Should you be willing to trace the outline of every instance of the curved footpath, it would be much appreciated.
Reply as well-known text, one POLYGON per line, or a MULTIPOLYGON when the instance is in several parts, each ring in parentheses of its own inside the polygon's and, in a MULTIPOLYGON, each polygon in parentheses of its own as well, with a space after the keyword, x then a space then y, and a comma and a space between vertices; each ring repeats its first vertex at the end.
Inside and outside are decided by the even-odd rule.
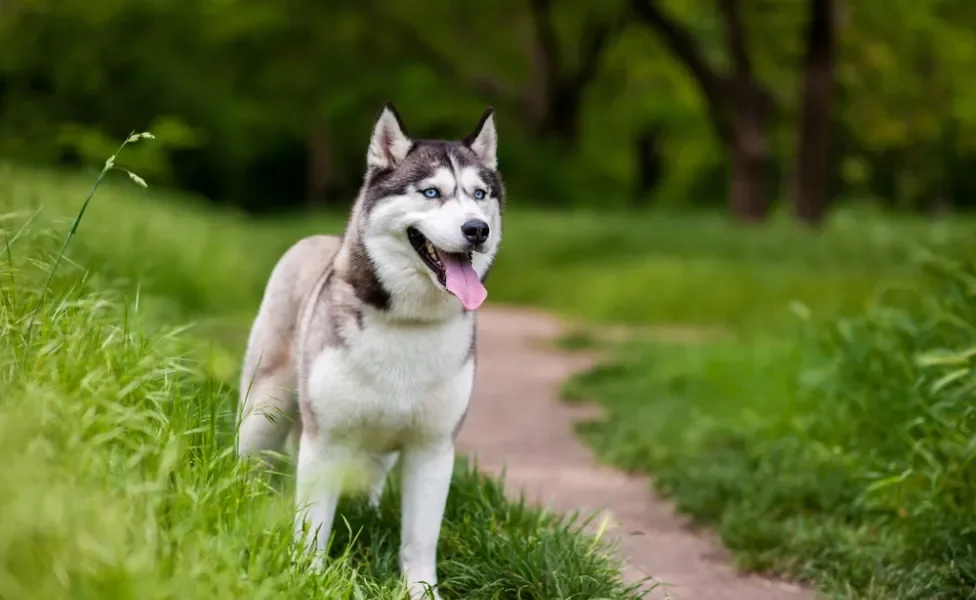
POLYGON ((491 307, 478 311, 478 370, 474 400, 458 438, 458 453, 474 454, 481 470, 499 475, 504 467, 506 489, 514 496, 523 490, 527 499, 558 511, 601 511, 611 519, 606 535, 615 539, 620 556, 625 560, 625 577, 632 583, 651 576, 658 586, 647 594, 646 599, 709 600, 811 600, 816 597, 811 591, 784 583, 736 573, 718 542, 691 528, 689 519, 676 514, 670 504, 654 495, 649 480, 600 465, 573 432, 573 423, 600 414, 591 406, 571 406, 559 400, 560 385, 573 373, 593 366, 596 357, 557 351, 551 342, 563 331, 558 319, 531 310, 491 307))

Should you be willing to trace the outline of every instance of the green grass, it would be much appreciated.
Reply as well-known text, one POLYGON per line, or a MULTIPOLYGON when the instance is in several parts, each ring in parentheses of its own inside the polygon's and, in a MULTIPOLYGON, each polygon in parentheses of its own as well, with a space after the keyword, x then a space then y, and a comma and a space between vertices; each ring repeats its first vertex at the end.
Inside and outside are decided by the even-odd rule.
MULTIPOLYGON (((871 300, 878 284, 907 285, 919 279, 912 263, 920 245, 955 252, 971 239, 972 220, 933 222, 840 210, 821 233, 806 232, 778 218, 763 228, 741 229, 713 215, 546 213, 522 209, 511 199, 502 251, 488 284, 491 301, 531 304, 594 322, 720 328, 734 335, 682 345, 642 342, 621 349, 620 358, 570 382, 571 395, 598 398, 611 409, 608 421, 586 425, 582 433, 606 461, 653 474, 659 487, 677 499, 679 507, 716 528, 743 566, 810 580, 841 598, 958 598, 972 587, 971 524, 970 414, 959 376, 937 394, 929 388, 937 376, 911 362, 917 351, 963 343, 931 315, 952 315, 956 323, 972 323, 972 305, 960 288, 934 277, 932 285, 957 297, 896 295, 898 311, 871 300)), ((0 226, 11 246, 0 255, 3 308, 0 453, 8 468, 0 477, 0 530, 0 597, 275 597, 316 593, 337 597, 395 597, 396 512, 392 494, 376 516, 349 502, 343 508, 358 539, 342 534, 330 572, 315 578, 289 566, 289 501, 237 466, 230 452, 230 430, 241 345, 271 267, 283 251, 303 234, 340 231, 343 215, 317 215, 260 221, 116 178, 101 187, 58 274, 25 362, 22 345, 26 316, 92 178, 0 165, 0 226), (191 330, 166 333, 186 321, 191 330), (14 236, 28 222, 27 236, 14 236)), ((452 492, 440 564, 447 597, 504 598, 636 598, 618 584, 616 568, 569 525, 502 498, 497 485, 461 464, 452 492)), ((560 340, 566 349, 606 348, 596 331, 584 328, 560 340)))
POLYGON ((642 342, 618 349, 617 357, 574 379, 565 390, 570 398, 597 399, 609 409, 606 419, 580 425, 579 432, 604 460, 630 470, 653 473, 656 488, 675 500, 678 508, 717 530, 742 567, 813 582, 827 597, 938 600, 976 597, 976 262, 970 246, 963 260, 931 259, 917 267, 915 290, 882 293, 859 315, 797 327, 790 336, 756 336, 691 345, 642 342))
MULTIPOLYGON (((176 598, 403 598, 395 560, 399 537, 398 486, 395 476, 378 512, 369 511, 354 497, 343 501, 329 568, 317 575, 293 562, 291 485, 277 488, 236 460, 233 450, 236 375, 243 337, 276 254, 292 242, 300 224, 261 225, 227 212, 201 209, 176 196, 141 189, 118 176, 99 189, 31 326, 29 321, 70 224, 91 184, 91 179, 0 167, 0 464, 0 599, 74 598, 153 599, 176 598)), ((637 591, 622 584, 608 548, 581 534, 582 521, 555 516, 505 498, 499 484, 459 461, 450 495, 438 557, 444 598, 639 598, 637 591)))
POLYGON ((838 212, 821 232, 806 231, 779 217, 762 228, 742 229, 718 215, 547 213, 520 212, 515 206, 507 217, 503 247, 488 286, 491 299, 541 306, 598 323, 684 324, 754 330, 790 325, 797 307, 817 318, 862 310, 878 282, 904 280, 912 275, 907 263, 922 248, 952 247, 972 236, 974 221, 960 218, 942 222, 893 218, 853 211, 838 212))

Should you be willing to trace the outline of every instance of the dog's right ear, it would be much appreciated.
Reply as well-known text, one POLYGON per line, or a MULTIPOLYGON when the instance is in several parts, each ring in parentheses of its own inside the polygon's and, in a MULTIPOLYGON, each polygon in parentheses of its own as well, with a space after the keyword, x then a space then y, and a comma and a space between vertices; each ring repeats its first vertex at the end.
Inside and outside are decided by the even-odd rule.
POLYGON ((385 169, 394 168, 405 158, 413 143, 406 132, 399 115, 392 103, 388 102, 383 105, 378 117, 375 122, 368 150, 367 163, 370 168, 385 169))

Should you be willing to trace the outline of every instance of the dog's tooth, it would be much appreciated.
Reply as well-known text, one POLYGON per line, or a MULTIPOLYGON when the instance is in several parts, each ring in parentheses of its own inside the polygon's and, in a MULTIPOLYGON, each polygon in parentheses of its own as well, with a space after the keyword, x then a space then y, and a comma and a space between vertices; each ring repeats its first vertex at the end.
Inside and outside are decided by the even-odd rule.
POLYGON ((425 249, 430 259, 439 264, 438 255, 432 243, 428 240, 425 244, 425 249))

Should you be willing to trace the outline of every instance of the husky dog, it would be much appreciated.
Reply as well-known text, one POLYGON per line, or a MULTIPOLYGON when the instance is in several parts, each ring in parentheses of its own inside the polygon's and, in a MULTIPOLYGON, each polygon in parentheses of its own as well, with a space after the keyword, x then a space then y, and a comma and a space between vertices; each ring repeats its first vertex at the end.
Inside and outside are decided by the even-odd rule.
POLYGON ((304 538, 306 526, 319 565, 331 532, 338 499, 353 474, 366 482, 370 505, 378 505, 386 476, 400 455, 403 475, 400 567, 413 599, 424 597, 426 586, 436 587, 436 548, 454 463, 454 439, 467 412, 475 375, 476 326, 474 312, 488 296, 483 283, 499 247, 504 190, 496 161, 497 137, 492 108, 487 108, 473 132, 461 141, 415 140, 409 137, 395 108, 387 103, 373 126, 364 181, 342 237, 318 235, 300 240, 285 253, 273 269, 250 334, 243 367, 238 452, 243 458, 264 451, 280 451, 292 428, 298 435, 296 540, 304 538))

